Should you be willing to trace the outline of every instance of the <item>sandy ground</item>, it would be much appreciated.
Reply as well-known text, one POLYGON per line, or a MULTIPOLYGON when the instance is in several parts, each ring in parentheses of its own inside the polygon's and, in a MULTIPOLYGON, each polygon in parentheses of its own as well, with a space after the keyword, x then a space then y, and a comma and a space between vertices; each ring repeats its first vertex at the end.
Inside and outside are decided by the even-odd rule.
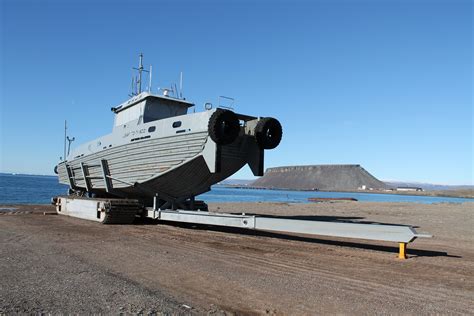
POLYGON ((0 207, 0 313, 62 312, 94 313, 240 314, 471 314, 474 297, 474 203, 425 205, 420 204, 339 202, 301 205, 254 203, 212 204, 209 209, 222 211, 289 215, 299 218, 322 220, 412 224, 420 232, 428 232, 436 236, 431 239, 419 239, 409 245, 409 260, 397 260, 397 244, 254 232, 246 230, 214 228, 204 226, 157 224, 151 221, 143 221, 127 226, 108 226, 64 216, 42 214, 54 211, 51 206, 15 206, 13 210, 0 207))

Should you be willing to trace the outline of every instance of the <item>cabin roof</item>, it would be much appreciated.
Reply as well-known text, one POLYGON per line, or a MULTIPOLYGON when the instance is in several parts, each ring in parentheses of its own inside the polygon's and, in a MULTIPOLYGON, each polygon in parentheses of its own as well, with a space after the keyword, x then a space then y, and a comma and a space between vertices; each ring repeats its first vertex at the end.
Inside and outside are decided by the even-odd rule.
POLYGON ((165 100, 170 100, 176 102, 176 105, 191 107, 195 105, 194 103, 184 100, 171 97, 153 94, 147 92, 143 92, 138 95, 133 97, 117 106, 116 107, 112 107, 111 109, 114 113, 118 113, 126 109, 135 105, 148 98, 158 99, 165 100))

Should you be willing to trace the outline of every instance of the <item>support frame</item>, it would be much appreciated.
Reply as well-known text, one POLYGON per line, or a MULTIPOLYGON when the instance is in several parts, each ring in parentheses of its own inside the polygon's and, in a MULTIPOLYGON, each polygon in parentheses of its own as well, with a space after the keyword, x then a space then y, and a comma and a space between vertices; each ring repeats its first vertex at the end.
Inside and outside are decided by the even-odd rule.
POLYGON ((406 244, 420 237, 425 238, 433 237, 431 235, 417 233, 412 226, 396 225, 370 224, 315 221, 287 219, 252 215, 240 214, 214 213, 210 212, 179 210, 166 210, 146 208, 146 217, 167 221, 192 223, 241 228, 265 231, 305 234, 335 237, 394 242, 400 243, 400 253, 402 253, 402 243, 403 245, 403 252, 406 258, 406 244))

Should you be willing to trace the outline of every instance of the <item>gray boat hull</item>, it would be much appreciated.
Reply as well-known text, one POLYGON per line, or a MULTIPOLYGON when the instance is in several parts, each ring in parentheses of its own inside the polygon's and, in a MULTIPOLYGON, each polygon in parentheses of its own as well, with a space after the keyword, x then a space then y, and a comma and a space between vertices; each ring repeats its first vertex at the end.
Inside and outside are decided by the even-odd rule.
POLYGON ((166 200, 173 199, 187 199, 203 193, 209 191, 211 186, 229 177, 248 163, 256 175, 263 173, 263 150, 258 147, 254 137, 245 134, 242 129, 240 136, 230 145, 218 145, 212 141, 207 132, 200 132, 191 134, 145 140, 108 149, 86 156, 58 164, 58 173, 60 182, 68 185, 76 191, 94 193, 99 195, 106 194, 151 201, 156 194, 166 200), (105 160, 108 168, 104 170, 102 160, 105 160))

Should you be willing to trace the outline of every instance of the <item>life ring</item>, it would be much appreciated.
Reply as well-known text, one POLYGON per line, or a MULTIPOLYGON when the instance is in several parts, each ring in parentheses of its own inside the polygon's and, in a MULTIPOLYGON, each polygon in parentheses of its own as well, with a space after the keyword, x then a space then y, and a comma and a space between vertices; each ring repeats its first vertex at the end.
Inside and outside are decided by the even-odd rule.
POLYGON ((225 110, 217 109, 212 115, 209 121, 208 128, 209 134, 212 140, 216 143, 220 145, 225 145, 230 144, 235 141, 239 134, 240 130, 240 125, 239 120, 236 114, 229 110, 225 110))

